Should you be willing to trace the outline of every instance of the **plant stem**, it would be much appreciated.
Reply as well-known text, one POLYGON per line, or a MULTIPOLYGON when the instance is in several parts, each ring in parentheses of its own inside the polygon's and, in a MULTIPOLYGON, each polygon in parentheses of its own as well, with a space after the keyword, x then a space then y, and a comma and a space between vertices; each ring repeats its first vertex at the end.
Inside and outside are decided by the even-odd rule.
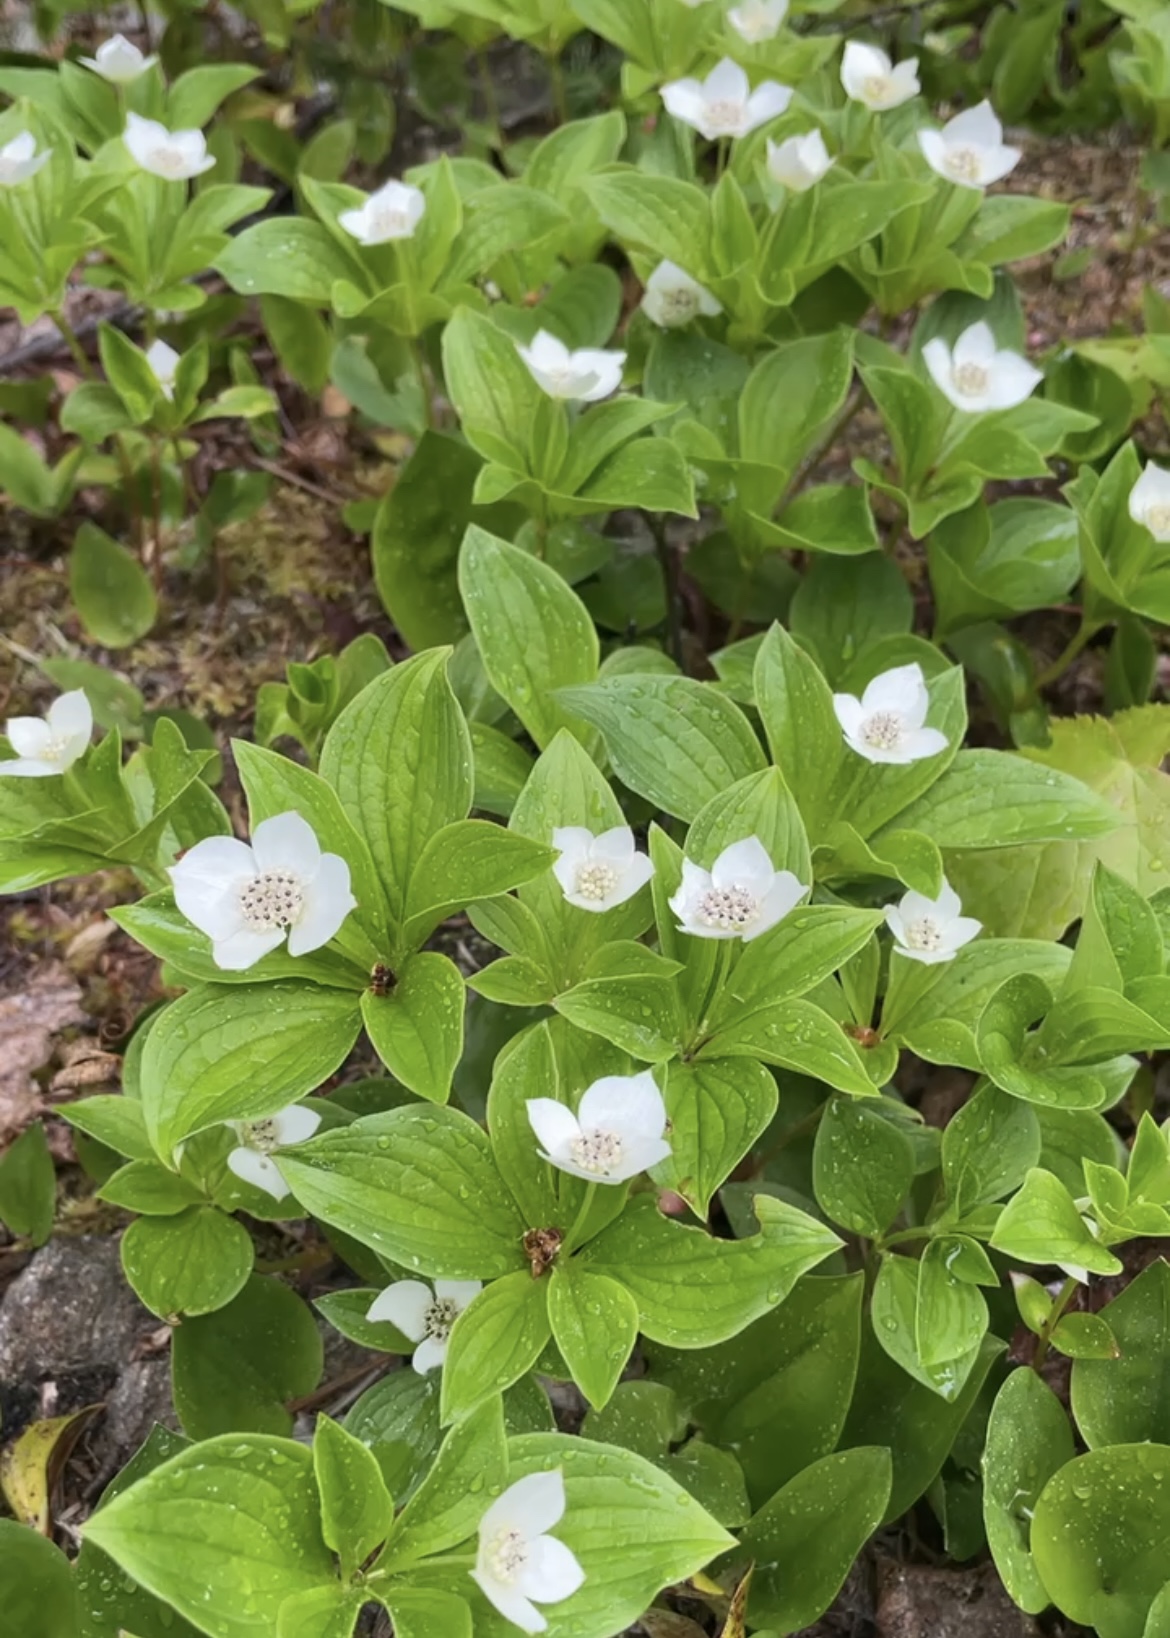
POLYGON ((566 83, 560 53, 555 50, 550 50, 546 57, 546 61, 549 73, 555 113, 559 125, 567 122, 569 118, 566 83))
POLYGON ((1030 1367, 1038 1373, 1043 1365, 1050 1348, 1052 1335, 1079 1283, 1074 1277, 1068 1276, 1053 1304, 1052 1309, 1039 1334, 1030 1367))
POLYGON ((498 151, 503 150, 504 142, 499 105, 487 53, 481 46, 476 52, 477 77, 485 108, 485 112, 493 134, 493 147, 498 151))
POLYGON ((1058 680, 1102 627, 1102 622, 1093 621, 1084 615, 1077 631, 1054 662, 1038 675, 1035 683, 1038 691, 1058 680))
POLYGON ((816 447, 800 465, 784 497, 784 505, 795 497, 806 485, 824 457, 849 426, 864 404, 866 395, 856 388, 850 395, 842 409, 816 447))
POLYGON ((88 378, 94 374, 93 368, 75 331, 65 317, 63 312, 58 310, 51 314, 52 319, 80 370, 88 378))
POLYGON ((594 1182, 589 1182, 586 1187, 585 1195, 573 1223, 561 1245, 560 1255, 567 1256, 575 1249, 580 1235, 592 1207, 598 1185, 594 1182))

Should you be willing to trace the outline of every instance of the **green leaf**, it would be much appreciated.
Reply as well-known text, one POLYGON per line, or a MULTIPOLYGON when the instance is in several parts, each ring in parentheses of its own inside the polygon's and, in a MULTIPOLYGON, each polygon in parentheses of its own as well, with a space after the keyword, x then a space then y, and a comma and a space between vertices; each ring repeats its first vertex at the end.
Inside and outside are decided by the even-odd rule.
POLYGON ((345 1127, 325 1131, 281 1157, 281 1170, 306 1211, 387 1257, 428 1277, 489 1280, 522 1265, 521 1238, 527 1226, 511 1201, 494 1162, 486 1134, 465 1114, 448 1108, 407 1106, 358 1120, 345 1127))
MULTIPOLYGON (((650 1461, 612 1447, 557 1433, 537 1433, 509 1440, 509 1480, 559 1467, 564 1474, 567 1507, 555 1533, 575 1555, 585 1574, 585 1582, 569 1603, 559 1607, 558 1622, 572 1622, 572 1632, 593 1635, 618 1632, 639 1620, 662 1587, 688 1578, 733 1542, 697 1502, 650 1461)), ((476 1633, 486 1606, 476 1604, 476 1633)))
POLYGON ((307 1593, 295 1594, 281 1604, 275 1638, 352 1638, 358 1617, 368 1601, 363 1587, 347 1589, 336 1582, 307 1593))
POLYGON ((291 1595, 308 1592, 334 1581, 332 1561, 322 1536, 311 1452, 290 1440, 233 1434, 201 1443, 158 1467, 93 1515, 85 1535, 109 1554, 122 1570, 215 1638, 250 1638, 275 1628, 280 1606, 291 1595), (183 1539, 183 1553, 175 1553, 176 1537, 183 1539))
POLYGON ((1077 1425, 1089 1448, 1140 1443, 1170 1444, 1170 1265, 1160 1259, 1148 1265, 1102 1312, 1121 1353, 1113 1359, 1078 1359, 1073 1367, 1071 1398, 1077 1425))
POLYGON ((56 1174, 41 1121, 35 1121, 11 1145, 0 1161, 0 1219, 14 1236, 26 1237, 35 1247, 44 1244, 51 1234, 56 1210, 56 1174))
POLYGON ((443 375, 465 437, 483 458, 521 476, 529 471, 528 453, 531 431, 543 396, 519 354, 515 342, 487 317, 460 306, 442 332, 443 375))
POLYGON ((156 1160, 133 1161, 114 1172, 104 1183, 98 1193, 98 1198, 134 1212, 150 1216, 173 1216, 202 1201, 203 1196, 197 1185, 169 1170, 156 1160))
POLYGON ((748 1597, 748 1619, 755 1625, 790 1632, 812 1625, 834 1600, 859 1552, 883 1519, 891 1489, 892 1473, 888 1450, 865 1446, 826 1456, 789 1481, 750 1521, 741 1535, 740 1548, 756 1562, 748 1597))
POLYGON ((474 525, 467 529, 459 559, 459 584, 466 612, 492 686, 510 705, 539 746, 546 749, 560 727, 568 726, 580 735, 580 725, 556 698, 559 690, 578 683, 590 683, 596 677, 599 649, 593 621, 581 600, 554 569, 474 525))
POLYGON ((694 819, 704 805, 730 785, 763 768, 763 756, 750 724, 735 703, 709 685, 685 677, 648 674, 612 677, 588 687, 562 688, 557 696, 566 708, 600 729, 616 776, 661 810, 687 820, 694 819))
POLYGON ((1023 1184, 1028 1173, 1040 1160, 1042 1134, 1036 1111, 1027 1103, 1011 1097, 992 1085, 985 1085, 973 1094, 947 1125, 942 1138, 942 1166, 950 1208, 959 1218, 979 1206, 1004 1198, 1023 1184))
POLYGON ((588 1402, 598 1411, 607 1403, 634 1347, 638 1331, 638 1305, 631 1293, 618 1281, 577 1266, 573 1260, 553 1266, 548 1289, 548 1314, 554 1340, 588 1402))
POLYGON ((1032 1523, 1031 1544, 1040 1578, 1050 1597, 1068 1617, 1093 1628, 1103 1638, 1143 1638, 1147 1614, 1166 1581, 1165 1544, 1170 1527, 1170 1493, 1164 1483, 1170 1462, 1170 1448, 1159 1444, 1124 1444, 1090 1452, 1062 1466, 1045 1487, 1037 1503, 1032 1523))
POLYGON ((23 1638, 77 1638, 80 1611, 68 1560, 55 1545, 30 1527, 8 1519, 0 1519, 0 1594, 5 1612, 5 1622, 23 1638))
POLYGON ((370 544, 375 579, 382 602, 408 643, 415 649, 457 641, 467 627, 457 580, 457 559, 465 531, 472 522, 507 533, 521 521, 521 514, 513 509, 486 509, 472 505, 473 486, 483 463, 472 448, 458 440, 427 429, 378 509, 370 544))
POLYGON ((411 875, 430 837, 444 826, 466 817, 472 798, 471 744, 465 720, 449 683, 446 650, 431 650, 392 668, 367 685, 331 726, 321 753, 320 774, 335 789, 352 824, 365 839, 379 871, 393 920, 402 921, 411 875))
POLYGON ((1015 1603, 1029 1613, 1039 1613, 1049 1605, 1049 1597, 1031 1553, 1031 1525, 1037 1501, 1048 1480, 1074 1457, 1074 1441, 1067 1415, 1052 1390, 1030 1369, 1015 1369, 1005 1381, 992 1407, 983 1459, 983 1515, 989 1546, 1001 1579, 1015 1603))
POLYGON ((752 1057, 828 1083, 834 1089, 863 1097, 875 1094, 877 1089, 855 1045, 839 1021, 808 999, 793 999, 762 1006, 731 1024, 720 1028, 699 1047, 698 1055, 705 1058, 752 1057))
POLYGON ((272 295, 286 297, 320 307, 329 307, 334 282, 354 279, 355 266, 324 226, 317 222, 289 215, 265 219, 245 229, 215 256, 213 265, 233 290, 245 295, 272 295))
POLYGON ((145 570, 131 553, 92 523, 84 523, 77 532, 69 561, 70 594, 90 637, 107 648, 128 647, 151 630, 157 616, 157 598, 145 570))
POLYGON ((367 989, 361 996, 361 1018, 380 1059, 406 1087, 432 1102, 445 1103, 450 1093, 452 1077, 462 1055, 465 988, 459 971, 448 957, 434 951, 411 955, 396 971, 396 984, 385 997, 367 989))
POLYGON ((826 333, 783 343, 771 349, 751 373, 739 401, 740 453, 742 460, 777 469, 778 490, 786 488, 802 457, 816 445, 822 429, 842 406, 853 377, 854 330, 843 326, 826 333))
POLYGON ((711 1198, 753 1146, 775 1113, 778 1095, 775 1079, 762 1065, 747 1059, 707 1059, 693 1063, 672 1063, 667 1070, 664 1091, 670 1123, 671 1156, 654 1170, 656 1179, 681 1194, 701 1220, 706 1220, 711 1198))
POLYGON ((147 1132, 141 1104, 135 1096, 100 1094, 62 1108, 61 1114, 69 1123, 108 1147, 137 1161, 154 1162, 156 1157, 147 1132))
POLYGON ((1003 847, 1026 842, 1080 840, 1103 835, 1117 827, 1117 816, 1108 804, 1080 781, 1053 768, 1044 770, 1010 753, 988 750, 960 750, 947 772, 897 816, 897 827, 922 831, 944 849, 1003 847))
POLYGON ((142 1064, 143 1112, 156 1152, 168 1164, 178 1143, 197 1132, 230 1119, 255 1119, 269 1115, 320 1086, 347 1057, 360 1027, 356 996, 289 981, 269 985, 199 986, 170 1004, 147 1038, 142 1064))
MULTIPOLYGON (((799 810, 778 769, 769 768, 736 782, 709 800, 695 818, 687 837, 687 856, 708 870, 722 851, 737 842, 754 835, 762 842, 776 870, 789 870, 803 883, 811 883, 812 867, 807 838, 799 810)), ((745 956, 762 941, 756 939, 743 948, 745 956)), ((771 934, 764 934, 761 940, 771 946, 771 934)))
POLYGON ((287 1434, 293 1422, 284 1402, 312 1392, 320 1380, 323 1362, 322 1340, 311 1310, 293 1291, 275 1279, 252 1275, 232 1302, 210 1314, 188 1319, 175 1331, 172 1348, 174 1402, 184 1428, 194 1440, 238 1432, 287 1434))
POLYGON ((1100 1274, 1119 1274, 1122 1266, 1118 1258, 1098 1241, 1089 1230, 1068 1191, 1052 1173, 1033 1167, 1021 1188, 1001 1214, 990 1242, 993 1248, 1027 1263, 1045 1265, 1057 1262, 1066 1262, 1100 1274))
POLYGON ((314 1473, 320 1497, 322 1533, 327 1546, 339 1556, 342 1578, 347 1581, 389 1534, 394 1520, 394 1503, 386 1488, 377 1461, 365 1445, 328 1416, 317 1417, 312 1448, 314 1473))
POLYGON ((427 1475, 399 1517, 379 1567, 393 1571, 457 1545, 473 1534, 487 1506, 503 1488, 507 1466, 502 1400, 496 1394, 448 1432, 427 1475))
POLYGON ((1117 1342, 1108 1324, 1100 1315, 1087 1313, 1074 1313, 1062 1316, 1052 1331, 1052 1346, 1067 1357, 1077 1361, 1089 1360, 1096 1361, 1116 1359, 1119 1355, 1117 1342))
POLYGON ((407 902, 408 936, 424 936, 451 913, 475 901, 502 895, 547 871, 559 856, 554 850, 485 820, 462 820, 436 833, 424 849, 412 878, 407 902))
POLYGON ((813 1163, 813 1185, 818 1203, 835 1223, 871 1239, 882 1233, 894 1219, 907 1196, 915 1174, 914 1146, 904 1132, 882 1113, 880 1103, 861 1102, 845 1097, 830 1098, 816 1132, 813 1163))
POLYGON ((711 228, 709 203, 702 189, 693 183, 665 176, 652 176, 629 170, 610 172, 589 177, 583 187, 602 221, 624 242, 652 250, 659 256, 674 262, 701 282, 715 274, 710 251, 711 228))
POLYGON ((702 1230, 671 1222, 659 1212, 655 1200, 644 1195, 633 1198, 620 1218, 584 1247, 579 1257, 591 1269, 608 1274, 631 1290, 639 1306, 641 1330, 650 1338, 678 1347, 701 1347, 734 1336, 748 1324, 781 1303, 799 1277, 824 1260, 841 1243, 831 1231, 791 1205, 764 1195, 756 1196, 753 1207, 761 1226, 759 1235, 737 1241, 716 1240, 702 1230))
POLYGON ((516 1382, 533 1367, 549 1339, 548 1282, 534 1279, 528 1269, 509 1273, 487 1285, 459 1315, 451 1332, 442 1378, 441 1416, 444 1423, 465 1419, 482 1404, 516 1382))
POLYGON ((988 1327, 987 1304, 981 1292, 953 1269, 958 1243, 943 1236, 935 1236, 928 1243, 918 1266, 918 1293, 915 1336, 918 1359, 927 1370, 964 1360, 977 1348, 988 1327))
POLYGON ((161 1317, 206 1314, 223 1307, 239 1293, 250 1276, 254 1258, 251 1239, 244 1226, 212 1206, 193 1205, 173 1216, 140 1218, 128 1228, 121 1241, 121 1260, 126 1279, 147 1308, 161 1317))
POLYGON ((799 805, 809 834, 816 841, 824 835, 835 815, 828 800, 845 753, 841 729, 833 710, 831 689, 814 661, 779 625, 773 625, 760 647, 754 671, 754 693, 773 758, 799 805))
POLYGON ((671 974, 640 973, 635 975, 587 980, 556 997, 554 1004, 560 1014, 579 1028, 600 1035, 644 1062, 662 1064, 679 1054, 683 1023, 677 987, 671 974))
POLYGON ((806 994, 839 969, 869 942, 880 923, 879 913, 836 905, 816 904, 796 907, 774 928, 747 943, 725 983, 710 1015, 714 1028, 733 1027, 757 1011, 806 994))

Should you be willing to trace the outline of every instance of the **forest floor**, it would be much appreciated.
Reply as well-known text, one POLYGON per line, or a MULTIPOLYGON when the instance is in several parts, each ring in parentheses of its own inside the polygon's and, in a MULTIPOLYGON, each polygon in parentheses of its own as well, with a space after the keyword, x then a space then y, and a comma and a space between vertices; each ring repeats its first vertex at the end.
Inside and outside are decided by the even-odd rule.
MULTIPOLYGON (((0 901, 0 1147, 43 1116, 59 1171, 59 1218, 52 1242, 36 1252, 0 1236, 0 1444, 8 1445, 31 1422, 98 1405, 56 1483, 53 1515, 59 1539, 68 1544, 103 1488, 158 1419, 170 1422, 169 1331, 139 1306, 122 1278, 116 1243, 126 1216, 95 1201, 57 1109, 71 1098, 118 1085, 121 1049, 138 1014, 163 996, 156 963, 113 926, 104 912, 137 892, 130 875, 113 872, 0 901)), ((347 501, 387 491, 409 446, 394 434, 359 427, 334 388, 317 405, 281 382, 259 336, 251 357, 281 395, 283 438, 278 458, 261 457, 247 440, 210 431, 201 458, 203 476, 230 464, 266 464, 274 480, 272 499, 260 518, 223 536, 217 562, 194 576, 168 568, 160 624, 147 640, 114 655, 88 643, 71 608, 61 528, 7 514, 0 586, 0 716, 41 708, 54 692, 35 659, 60 654, 95 661, 132 679, 152 709, 181 706, 212 724, 221 746, 249 728, 259 684, 282 679, 286 662, 331 653, 362 632, 376 632, 395 653, 402 648, 377 599, 365 542, 345 527, 340 513, 347 501)), ((1142 288, 1158 281, 1170 297, 1170 233, 1132 250, 1132 205, 1122 183, 1133 175, 1140 155, 1128 146, 1037 139, 1013 182, 1074 206, 1069 245, 1023 268, 1029 348, 1035 353, 1068 341, 1138 329, 1142 288)), ((1009 1603, 988 1560, 948 1566, 927 1509, 921 1505, 912 1521, 923 1533, 902 1529, 878 1536, 812 1638, 1019 1638, 1076 1631, 1047 1616, 1036 1623, 1009 1603)), ((363 1386, 400 1362, 379 1359, 329 1333, 325 1385, 308 1408, 341 1412, 363 1386)), ((69 361, 0 323, 0 375, 29 379, 49 368, 60 391, 73 383, 69 361)), ((1062 681, 1053 705, 1064 712, 1099 708, 1103 654, 1090 648, 1062 681)), ((682 1597, 642 1623, 650 1638, 701 1638, 711 1631, 711 1615, 682 1597)), ((822 476, 839 475, 859 451, 880 449, 880 428, 863 414, 852 424, 848 444, 825 452, 822 476)), ((1072 610, 1036 623, 1027 635, 1042 663, 1059 652, 1076 619, 1072 610)), ((346 1275, 309 1254, 298 1287, 309 1297, 346 1275)), ((1163 420, 1146 428, 1150 451, 1170 451, 1170 431, 1163 420)), ((273 1250, 285 1256, 313 1251, 296 1228, 273 1250)), ((238 819, 241 803, 229 763, 222 794, 238 819)))

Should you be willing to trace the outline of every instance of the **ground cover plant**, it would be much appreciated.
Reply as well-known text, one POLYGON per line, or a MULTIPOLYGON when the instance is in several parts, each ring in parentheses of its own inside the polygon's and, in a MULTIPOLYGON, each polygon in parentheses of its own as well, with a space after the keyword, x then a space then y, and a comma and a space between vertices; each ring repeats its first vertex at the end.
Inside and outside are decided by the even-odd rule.
POLYGON ((1170 606, 1169 13, 1155 0, 896 6, 784 0, 279 0, 81 16, 49 0, 0 59, 0 299, 12 309, 0 382, 0 471, 7 538, 6 732, 0 751, 0 878, 14 954, 0 1011, 0 1281, 0 1595, 23 1638, 463 1637, 543 1630, 567 1638, 948 1632, 977 1586, 993 1633, 1170 1634, 1170 1103, 1170 788, 1164 628, 1170 606), (107 1380, 76 1317, 67 1370, 28 1320, 77 1300, 113 1244, 134 1338, 114 1342, 107 1380), (1095 134, 1119 213, 1094 246, 1043 167, 1070 132, 1095 134), (942 1594, 933 1618, 893 1595, 926 1566, 942 1594), (326 533, 307 555, 288 498, 312 499, 326 533), (1036 303, 1037 284, 1073 295, 1056 321, 1036 303))

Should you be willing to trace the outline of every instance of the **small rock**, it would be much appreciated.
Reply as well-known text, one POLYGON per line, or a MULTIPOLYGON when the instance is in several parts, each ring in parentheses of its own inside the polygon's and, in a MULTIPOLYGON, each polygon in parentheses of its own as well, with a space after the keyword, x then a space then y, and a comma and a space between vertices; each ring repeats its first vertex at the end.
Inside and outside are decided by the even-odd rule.
POLYGON ((1037 1623, 1013 1604, 990 1563, 971 1568, 937 1568, 897 1563, 887 1558, 877 1559, 878 1591, 876 1625, 880 1638, 1040 1638, 1037 1623))
POLYGON ((103 1476, 117 1472, 143 1444, 157 1422, 176 1430, 179 1424, 172 1405, 169 1355, 133 1360, 124 1368, 106 1399, 106 1412, 92 1439, 94 1462, 103 1476))
POLYGON ((129 1364, 141 1337, 157 1328, 157 1322, 133 1295, 122 1271, 117 1242, 105 1237, 56 1238, 40 1249, 9 1287, 0 1306, 0 1380, 35 1382, 101 1368, 118 1374, 129 1364))

